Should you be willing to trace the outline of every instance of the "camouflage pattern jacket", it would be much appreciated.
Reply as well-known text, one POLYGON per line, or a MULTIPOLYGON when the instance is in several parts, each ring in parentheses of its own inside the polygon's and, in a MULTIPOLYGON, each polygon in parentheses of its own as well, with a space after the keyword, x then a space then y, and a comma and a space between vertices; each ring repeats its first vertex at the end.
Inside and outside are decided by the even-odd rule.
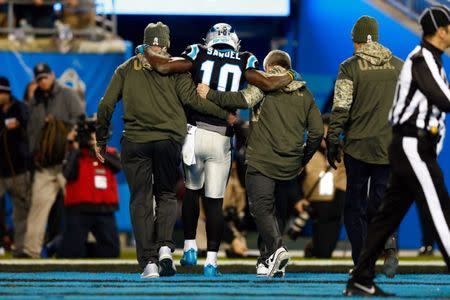
MULTIPOLYGON (((265 94, 255 86, 250 85, 240 92, 218 92, 210 89, 207 98, 225 109, 253 108, 249 137, 247 142, 246 163, 268 177, 278 180, 288 180, 296 177, 312 157, 320 145, 323 135, 323 125, 320 113, 310 92, 303 81, 293 81, 283 89, 265 94), (308 134, 308 140, 304 140, 306 130, 308 134)), ((282 68, 276 65, 271 72, 272 75, 287 72, 282 68)))
POLYGON ((403 64, 402 60, 392 55, 391 51, 377 42, 368 42, 356 50, 353 56, 341 63, 334 91, 334 98, 327 139, 329 143, 338 143, 339 135, 344 131, 344 152, 356 159, 373 164, 389 164, 387 150, 392 137, 392 130, 388 122, 389 111, 392 106, 396 83, 403 64))

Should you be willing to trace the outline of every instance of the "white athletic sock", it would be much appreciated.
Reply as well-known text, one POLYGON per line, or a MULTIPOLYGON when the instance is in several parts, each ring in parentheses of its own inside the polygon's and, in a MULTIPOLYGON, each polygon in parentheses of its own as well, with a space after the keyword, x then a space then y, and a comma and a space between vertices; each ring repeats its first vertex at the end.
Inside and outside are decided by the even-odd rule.
POLYGON ((167 258, 168 256, 172 257, 172 253, 171 249, 167 246, 162 246, 159 250, 159 255, 160 259, 162 257, 167 258))
POLYGON ((194 239, 190 240, 185 240, 184 243, 184 251, 188 251, 190 249, 194 249, 195 251, 199 251, 198 250, 196 242, 196 240, 194 239))
POLYGON ((206 266, 210 264, 214 266, 217 266, 217 258, 218 252, 209 251, 208 250, 206 259, 205 263, 205 267, 206 266))

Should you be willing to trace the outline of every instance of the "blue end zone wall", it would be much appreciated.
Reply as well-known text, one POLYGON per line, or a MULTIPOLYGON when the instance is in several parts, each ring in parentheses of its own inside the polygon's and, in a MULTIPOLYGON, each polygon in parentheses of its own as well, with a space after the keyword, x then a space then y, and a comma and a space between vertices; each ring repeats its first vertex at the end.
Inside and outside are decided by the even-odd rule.
MULTIPOLYGON (((390 49, 398 57, 405 59, 410 51, 420 42, 420 37, 381 11, 362 0, 302 0, 299 6, 299 21, 298 50, 295 54, 296 67, 305 79, 316 98, 319 107, 323 108, 328 97, 332 90, 340 62, 351 56, 353 52, 353 44, 351 40, 351 30, 353 25, 360 16, 367 15, 375 17, 379 23, 379 41, 390 49)), ((415 205, 408 213, 400 227, 399 240, 401 248, 416 248, 420 246, 421 233, 415 205)), ((446 178, 446 186, 450 187, 450 138, 448 133, 443 150, 439 158, 440 164, 446 178)), ((450 70, 450 57, 444 56, 445 69, 450 70)), ((450 117, 447 115, 447 127, 450 123, 450 117)))

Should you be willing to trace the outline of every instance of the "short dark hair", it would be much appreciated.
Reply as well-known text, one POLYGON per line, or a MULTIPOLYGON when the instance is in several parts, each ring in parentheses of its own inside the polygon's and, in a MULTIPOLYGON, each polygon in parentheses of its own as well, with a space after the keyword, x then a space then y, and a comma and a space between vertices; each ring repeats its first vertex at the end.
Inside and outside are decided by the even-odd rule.
POLYGON ((288 53, 280 50, 273 50, 269 52, 264 60, 263 65, 263 66, 265 70, 267 65, 277 65, 282 67, 286 69, 291 69, 291 61, 290 57, 288 53))

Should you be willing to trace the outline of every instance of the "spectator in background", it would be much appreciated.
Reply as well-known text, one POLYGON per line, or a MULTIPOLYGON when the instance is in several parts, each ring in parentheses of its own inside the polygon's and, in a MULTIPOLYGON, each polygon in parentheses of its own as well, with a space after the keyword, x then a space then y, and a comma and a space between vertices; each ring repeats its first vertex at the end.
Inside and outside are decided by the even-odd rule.
POLYGON ((7 0, 0 0, 0 27, 6 27, 7 25, 8 13, 8 6, 6 3, 7 0))
MULTIPOLYGON (((320 148, 314 155, 305 169, 303 173, 303 192, 304 198, 299 201, 295 204, 295 208, 299 214, 308 213, 313 222, 313 228, 312 241, 307 244, 305 248, 305 257, 330 258, 338 240, 342 222, 342 213, 345 200, 346 179, 345 168, 342 162, 337 165, 337 169, 333 170, 327 161, 325 139, 323 139, 320 148)), ((296 219, 289 232, 290 238, 297 238, 302 228, 300 225, 304 224, 303 215, 299 215, 300 220, 296 219)), ((324 124, 324 137, 327 133, 329 120, 329 115, 325 113, 322 117, 324 124)))
POLYGON ((245 189, 241 186, 238 175, 237 162, 233 161, 229 180, 225 191, 223 208, 224 212, 225 225, 223 237, 223 241, 229 244, 230 248, 226 250, 227 257, 243 257, 247 256, 247 249, 248 251, 243 225, 243 219, 246 206, 246 196, 245 189))
POLYGON ((29 105, 30 115, 27 131, 31 150, 33 154, 36 169, 34 175, 32 187, 31 205, 28 220, 24 246, 24 251, 27 256, 40 257, 48 215, 59 189, 64 188, 65 182, 62 172, 62 163, 66 150, 66 139, 71 128, 76 122, 78 117, 84 114, 79 97, 72 89, 61 86, 55 79, 55 75, 47 63, 38 63, 34 69, 35 79, 38 86, 29 105))
POLYGON ((4 256, 6 253, 5 241, 4 240, 6 236, 7 231, 6 226, 6 220, 5 201, 5 197, 1 196, 3 197, 0 197, 0 256, 4 256))
POLYGON ((419 248, 418 255, 421 256, 433 255, 434 243, 435 245, 436 239, 435 233, 434 231, 431 217, 427 215, 420 209, 418 209, 418 214, 421 228, 422 236, 421 243, 422 241, 422 246, 419 248))
POLYGON ((66 0, 63 6, 63 12, 62 16, 63 22, 68 25, 73 29, 82 29, 95 26, 96 7, 94 0, 66 0))
POLYGON ((20 4, 14 5, 15 15, 16 19, 20 23, 24 19, 29 26, 36 28, 54 28, 54 22, 56 18, 53 6, 53 3, 49 4, 44 3, 44 0, 32 0, 33 3, 24 5, 20 4))
POLYGON ((4 77, 0 77, 0 198, 3 198, 5 193, 9 193, 12 199, 13 211, 14 235, 14 243, 13 256, 20 256, 23 252, 25 231, 27 218, 30 205, 30 173, 29 152, 26 131, 28 119, 28 108, 23 102, 19 101, 12 96, 9 80, 4 77))
POLYGON ((62 243, 58 250, 58 257, 73 258, 96 257, 109 258, 118 257, 120 253, 119 239, 114 212, 118 209, 118 192, 116 178, 114 174, 121 169, 120 160, 116 150, 108 147, 105 156, 105 164, 101 164, 96 158, 94 150, 95 142, 95 119, 78 121, 76 140, 72 141, 73 148, 69 153, 64 168, 64 175, 67 181, 64 203, 65 207, 65 227, 63 232, 62 243), (92 243, 87 241, 89 231, 94 235, 96 242, 92 243))
POLYGON ((31 81, 26 85, 23 97, 23 99, 27 105, 28 105, 31 100, 33 97, 35 91, 38 86, 37 82, 34 79, 31 81))

